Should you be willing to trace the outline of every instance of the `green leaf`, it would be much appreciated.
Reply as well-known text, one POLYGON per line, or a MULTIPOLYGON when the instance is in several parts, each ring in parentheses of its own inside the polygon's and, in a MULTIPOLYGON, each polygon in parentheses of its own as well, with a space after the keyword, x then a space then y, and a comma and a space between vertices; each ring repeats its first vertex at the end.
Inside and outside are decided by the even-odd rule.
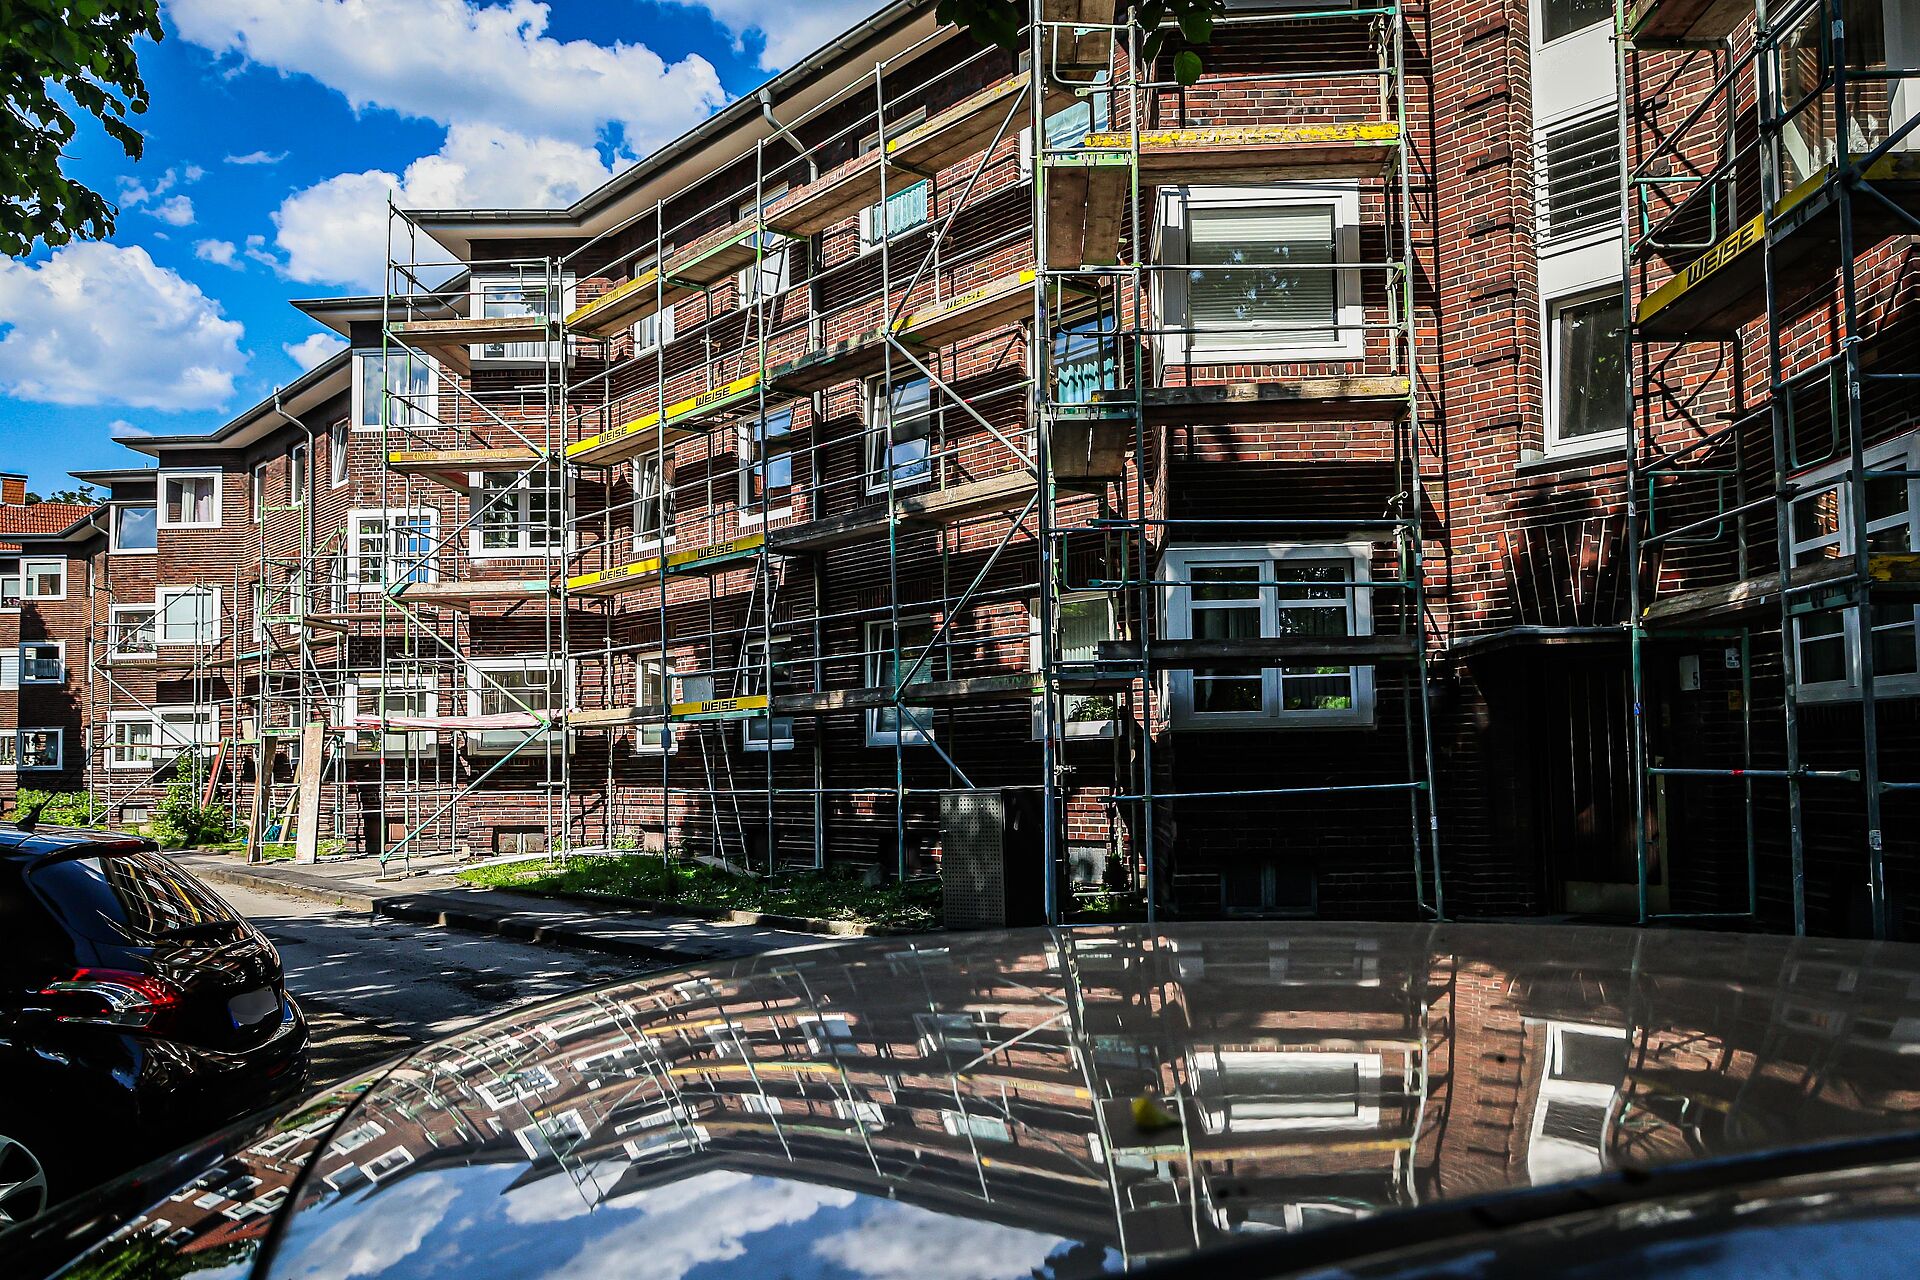
POLYGON ((1175 56, 1173 66, 1174 78, 1181 86, 1189 86, 1197 82, 1203 71, 1202 61, 1198 53, 1190 49, 1183 49, 1175 56))

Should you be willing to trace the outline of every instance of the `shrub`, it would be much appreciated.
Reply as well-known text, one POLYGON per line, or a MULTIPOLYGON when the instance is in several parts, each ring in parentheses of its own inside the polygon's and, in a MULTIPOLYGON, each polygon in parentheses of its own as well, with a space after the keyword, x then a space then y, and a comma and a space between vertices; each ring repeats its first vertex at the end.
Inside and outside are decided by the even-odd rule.
POLYGON ((152 837, 168 848, 225 842, 232 839, 235 830, 226 809, 218 804, 204 807, 199 803, 203 783, 202 770, 196 758, 170 780, 164 797, 156 807, 150 829, 152 837))
POLYGON ((90 826, 96 822, 90 811, 90 798, 88 793, 80 791, 54 792, 26 789, 17 792, 15 805, 16 813, 30 812, 44 801, 39 813, 39 822, 47 825, 70 826, 90 826))

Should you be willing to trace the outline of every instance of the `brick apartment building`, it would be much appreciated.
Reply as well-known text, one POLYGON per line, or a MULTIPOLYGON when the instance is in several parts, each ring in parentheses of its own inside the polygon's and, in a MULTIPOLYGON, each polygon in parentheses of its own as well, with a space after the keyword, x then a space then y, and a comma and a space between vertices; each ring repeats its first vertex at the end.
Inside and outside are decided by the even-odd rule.
POLYGON ((1912 255, 1914 89, 1887 69, 1920 65, 1896 0, 1808 0, 1762 35, 1736 6, 1644 0, 1617 58, 1610 4, 1488 0, 1342 11, 1231 3, 1192 87, 1137 62, 1100 4, 1048 0, 1025 53, 983 50, 902 0, 566 209, 414 211, 397 220, 388 296, 297 303, 350 347, 210 435, 129 439, 157 467, 82 475, 108 491, 104 508, 20 543, 24 563, 59 542, 73 609, 22 605, 22 640, 66 641, 65 719, 19 704, 21 733, 63 730, 59 777, 136 818, 186 749, 229 752, 217 787, 245 813, 262 737, 275 744, 267 819, 385 857, 640 845, 772 866, 840 864, 946 877, 986 896, 1058 894, 1143 890, 1168 915, 1689 914, 1838 933, 1915 926, 1913 603, 1914 439, 1900 329, 1912 255), (983 826, 1022 858, 1005 865, 980 852, 983 826), (1803 98, 1757 110, 1761 82, 1803 98), (1852 43, 1821 40, 1836 3, 1852 43), (1042 885, 1043 842, 1063 874, 1042 885))

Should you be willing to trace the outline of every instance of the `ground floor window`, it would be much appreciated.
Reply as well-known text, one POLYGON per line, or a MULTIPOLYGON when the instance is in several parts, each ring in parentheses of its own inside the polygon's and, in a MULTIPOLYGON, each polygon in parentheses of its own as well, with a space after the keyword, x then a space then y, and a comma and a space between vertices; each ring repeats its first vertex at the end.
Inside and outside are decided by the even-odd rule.
MULTIPOLYGON (((934 631, 931 620, 904 621, 899 628, 897 665, 894 628, 887 622, 869 622, 866 627, 866 682, 869 687, 894 689, 901 671, 914 667, 915 661, 931 642, 934 631)), ((866 740, 869 746, 905 745, 930 742, 933 736, 933 713, 930 707, 889 705, 868 710, 866 740)), ((908 684, 928 683, 934 679, 935 655, 930 655, 913 671, 908 684)))
POLYGON ((10 734, 0 734, 0 769, 27 771, 32 770, 57 770, 63 767, 64 730, 56 728, 21 728, 10 734))

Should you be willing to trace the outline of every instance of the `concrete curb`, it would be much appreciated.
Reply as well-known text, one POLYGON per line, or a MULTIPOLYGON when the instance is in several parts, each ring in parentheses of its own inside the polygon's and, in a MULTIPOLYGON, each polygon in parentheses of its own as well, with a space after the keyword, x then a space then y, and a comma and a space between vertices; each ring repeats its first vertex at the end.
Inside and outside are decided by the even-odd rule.
POLYGON ((833 938, 919 936, 932 931, 790 915, 711 907, 661 900, 614 895, 598 895, 560 891, 516 889, 512 892, 601 908, 618 905, 638 910, 745 925, 757 925, 833 938))

